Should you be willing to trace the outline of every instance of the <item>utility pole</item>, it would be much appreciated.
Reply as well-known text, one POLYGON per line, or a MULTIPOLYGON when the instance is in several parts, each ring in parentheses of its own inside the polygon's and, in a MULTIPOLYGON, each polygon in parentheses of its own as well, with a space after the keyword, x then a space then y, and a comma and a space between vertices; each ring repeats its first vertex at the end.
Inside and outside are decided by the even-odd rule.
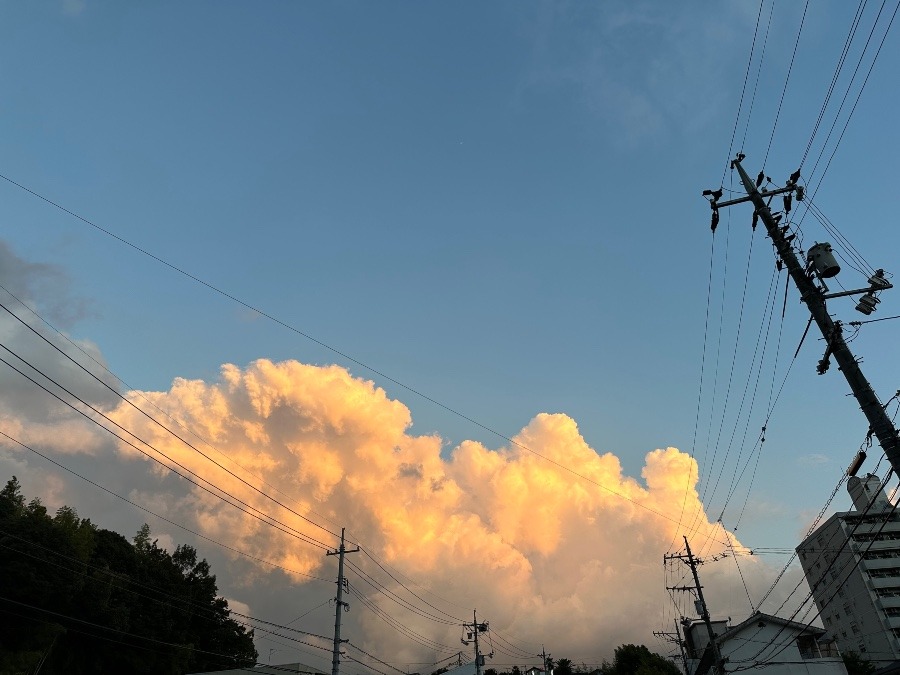
POLYGON ((678 644, 684 668, 685 675, 689 675, 688 670, 688 665, 687 658, 684 647, 684 643, 681 636, 678 619, 673 619, 676 633, 676 637, 678 644))
POLYGON ((870 315, 879 301, 875 293, 892 287, 880 269, 868 280, 870 287, 830 294, 823 280, 836 275, 840 269, 836 262, 824 268, 819 255, 825 246, 825 256, 832 261, 830 245, 817 243, 807 254, 808 264, 804 267, 798 259, 792 244, 795 235, 787 235, 788 225, 779 225, 781 218, 789 212, 791 193, 795 193, 798 201, 804 198, 802 186, 797 185, 799 171, 792 175, 784 188, 772 190, 760 189, 761 179, 753 182, 742 166, 743 154, 739 154, 731 163, 732 168, 737 169, 748 196, 719 203, 720 191, 704 191, 705 196, 711 196, 710 204, 713 211, 713 227, 718 221, 718 208, 749 201, 754 205, 754 228, 757 218, 762 220, 780 258, 800 292, 801 301, 805 303, 826 342, 826 352, 818 367, 819 375, 828 370, 830 355, 834 357, 869 423, 871 433, 876 436, 893 469, 900 472, 900 436, 844 339, 841 322, 833 320, 827 311, 826 300, 833 298, 852 295, 863 295, 856 308, 864 314, 870 315), (776 194, 784 194, 784 213, 773 214, 769 205, 776 194), (815 283, 814 278, 818 279, 821 285, 815 283))
POLYGON ((340 647, 341 643, 348 640, 341 640, 341 621, 342 611, 349 611, 349 604, 343 600, 343 592, 348 580, 344 579, 344 558, 346 553, 359 552, 359 547, 348 551, 345 547, 345 529, 342 527, 340 545, 338 550, 325 552, 327 556, 335 555, 339 555, 339 568, 337 582, 337 592, 335 600, 335 619, 333 647, 332 675, 339 675, 340 661, 341 652, 340 647))
POLYGON ((685 675, 689 675, 687 661, 677 619, 674 619, 675 631, 676 632, 672 633, 661 631, 653 631, 653 635, 663 639, 668 642, 672 642, 678 644, 681 659, 683 666, 685 675))
MULTIPOLYGON (((724 664, 719 648, 702 591, 702 587, 696 567, 702 562, 693 556, 686 535, 684 539, 687 554, 679 554, 665 555, 663 560, 679 559, 686 563, 691 569, 695 584, 695 586, 669 587, 669 590, 690 591, 696 591, 698 599, 698 609, 707 629, 710 645, 713 651, 715 662, 715 671, 720 675, 725 675, 724 664)), ((685 660, 685 668, 687 673, 687 664, 685 660)))
POLYGON ((471 630, 466 637, 461 639, 462 644, 468 645, 470 640, 474 640, 476 672, 476 675, 482 675, 482 667, 484 664, 484 656, 480 653, 479 641, 478 637, 479 633, 486 632, 489 624, 486 622, 478 623, 477 618, 476 611, 473 609, 473 623, 463 623, 463 631, 471 630))
POLYGON ((542 646, 542 662, 544 669, 545 675, 551 675, 550 671, 551 671, 550 665, 551 665, 550 659, 550 655, 547 654, 543 645, 542 646))

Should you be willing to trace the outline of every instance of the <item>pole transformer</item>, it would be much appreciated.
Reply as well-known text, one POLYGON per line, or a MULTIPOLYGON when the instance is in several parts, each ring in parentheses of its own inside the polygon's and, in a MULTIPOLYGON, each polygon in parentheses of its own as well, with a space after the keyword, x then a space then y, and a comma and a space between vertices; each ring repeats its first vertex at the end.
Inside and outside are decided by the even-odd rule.
POLYGON ((360 551, 358 547, 351 550, 345 549, 345 529, 342 527, 340 545, 338 550, 325 552, 327 556, 338 555, 339 564, 338 569, 337 588, 337 592, 335 600, 335 620, 333 646, 332 675, 339 675, 341 653, 340 648, 341 644, 348 641, 341 639, 341 619, 343 611, 349 611, 349 603, 343 600, 343 592, 347 584, 347 581, 344 576, 344 560, 345 554, 360 551))
POLYGON ((829 294, 823 283, 821 288, 813 280, 818 274, 811 261, 807 267, 802 264, 791 244, 794 235, 787 235, 788 225, 779 225, 780 215, 773 215, 769 205, 773 195, 796 192, 798 200, 803 199, 803 189, 795 183, 799 176, 799 171, 790 178, 787 187, 761 191, 742 166, 743 153, 730 163, 738 172, 748 197, 717 203, 717 194, 706 191, 714 196, 710 203, 713 210, 713 223, 718 223, 718 208, 746 201, 751 201, 755 209, 754 224, 757 216, 763 222, 779 256, 799 291, 801 300, 805 303, 827 344, 825 355, 818 365, 820 375, 827 370, 829 357, 833 356, 869 423, 870 433, 875 435, 894 470, 900 472, 900 436, 844 339, 841 322, 833 320, 827 310, 826 301, 830 298, 856 294, 865 294, 857 309, 868 315, 877 303, 874 293, 892 287, 880 270, 869 279, 870 287, 848 292, 829 294), (871 303, 865 307, 867 297, 871 303))

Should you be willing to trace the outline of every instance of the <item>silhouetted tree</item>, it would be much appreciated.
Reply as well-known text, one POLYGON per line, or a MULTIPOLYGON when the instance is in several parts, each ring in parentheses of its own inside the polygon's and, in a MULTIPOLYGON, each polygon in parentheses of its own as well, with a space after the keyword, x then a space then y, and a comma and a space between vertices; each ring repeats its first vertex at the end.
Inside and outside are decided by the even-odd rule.
POLYGON ((842 659, 849 675, 871 675, 876 669, 874 665, 868 660, 864 658, 857 652, 851 650, 846 652, 842 652, 842 659))
POLYGON ((601 669, 604 675, 680 675, 679 669, 671 662, 658 654, 649 651, 646 646, 642 645, 625 644, 617 647, 614 653, 613 663, 605 662, 601 669))
POLYGON ((0 632, 0 672, 32 672, 42 660, 41 674, 68 673, 156 673, 170 675, 253 665, 257 657, 252 633, 231 618, 228 603, 217 594, 216 578, 192 546, 178 546, 171 555, 152 541, 149 527, 145 523, 134 538, 134 546, 116 532, 100 529, 65 505, 51 518, 38 498, 26 503, 17 479, 13 477, 0 492, 0 607, 6 628, 0 632))

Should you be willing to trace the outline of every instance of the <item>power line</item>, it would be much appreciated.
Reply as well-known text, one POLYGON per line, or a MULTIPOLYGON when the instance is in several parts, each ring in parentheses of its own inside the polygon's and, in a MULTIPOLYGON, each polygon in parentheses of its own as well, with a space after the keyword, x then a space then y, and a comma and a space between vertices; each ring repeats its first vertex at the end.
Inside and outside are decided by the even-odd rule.
MULTIPOLYGON (((286 498, 291 497, 259 475, 254 473, 221 451, 204 438, 188 427, 159 406, 150 398, 135 387, 131 385, 83 348, 7 288, 0 284, 0 288, 37 319, 53 331, 57 336, 76 349, 88 359, 121 384, 131 393, 137 395, 145 402, 167 418, 174 424, 181 427, 185 432, 190 434, 203 443, 220 456, 227 460, 267 487, 286 498)), ((65 351, 61 350, 27 322, 23 322, 26 327, 63 354, 82 369, 83 365, 72 359, 65 351)), ((321 519, 331 523, 325 515, 309 510, 315 515, 321 519)), ((12 313, 15 318, 21 322, 23 321, 17 314, 12 313)), ((326 530, 330 534, 337 537, 337 533, 326 530)), ((93 373, 88 373, 95 377, 93 373)))
POLYGON ((130 431, 53 379, 1 343, 0 347, 17 358, 33 370, 96 414, 106 420, 158 454, 196 478, 197 480, 180 472, 104 425, 31 377, 2 357, 0 361, 80 415, 171 472, 213 496, 262 522, 299 540, 327 551, 327 545, 303 534, 294 528, 277 520, 268 514, 223 490, 211 482, 159 450, 130 431))
POLYGON ((115 396, 172 436, 250 489, 309 524, 322 530, 336 538, 337 534, 320 525, 294 509, 261 490, 245 479, 239 476, 202 451, 190 442, 139 407, 127 397, 123 395, 85 367, 19 317, 1 302, 0 307, 24 326, 30 330, 47 344, 115 395, 115 396))
POLYGON ((301 572, 253 555, 236 548, 213 539, 151 510, 125 497, 86 477, 28 445, 0 430, 1 436, 95 487, 138 509, 186 532, 253 561, 274 567, 286 572, 311 579, 328 583, 334 583, 331 580, 301 572))
POLYGON ((720 183, 724 183, 724 178, 728 170, 729 163, 731 159, 734 146, 734 142, 746 91, 747 84, 752 63, 763 5, 765 0, 760 0, 760 3, 749 56, 737 112, 733 128, 732 135, 723 173, 720 183))
POLYGON ((50 199, 1 173, 0 178, 37 198, 164 266, 251 311, 312 342, 429 402, 514 446, 527 452, 561 469, 618 497, 671 522, 678 522, 673 518, 615 490, 530 448, 508 436, 445 404, 415 388, 400 381, 303 331, 267 312, 262 310, 213 284, 175 265, 50 199))
POLYGON ((779 119, 795 59, 809 4, 809 0, 807 0, 805 4, 792 55, 781 96, 774 121, 763 164, 764 168, 768 157, 772 144, 779 119))

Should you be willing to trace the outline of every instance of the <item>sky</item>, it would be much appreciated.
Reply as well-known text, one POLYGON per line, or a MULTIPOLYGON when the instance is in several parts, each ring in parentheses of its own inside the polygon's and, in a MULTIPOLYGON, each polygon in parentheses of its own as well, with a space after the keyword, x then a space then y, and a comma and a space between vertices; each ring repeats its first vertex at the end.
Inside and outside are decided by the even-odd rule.
MULTIPOLYGON (((325 556, 343 526, 361 548, 345 632, 354 644, 405 671, 423 670, 459 648, 460 623, 477 610, 501 639, 492 664, 531 663, 541 644, 577 662, 596 663, 624 641, 668 649, 652 638, 691 603, 666 594, 687 569, 663 565, 663 554, 682 551, 683 535, 709 563, 701 569, 711 612, 741 621, 759 602, 830 496, 868 429, 836 366, 822 377, 814 371, 825 347, 813 330, 799 347, 808 315, 775 267, 771 248, 745 204, 726 210, 713 237, 704 188, 740 189, 726 162, 740 149, 752 177, 762 168, 777 186, 799 167, 816 205, 871 269, 898 270, 891 162, 899 151, 891 66, 900 58, 897 35, 890 31, 857 100, 895 6, 866 7, 817 129, 816 125, 857 9, 849 3, 690 2, 113 3, 90 0, 26 3, 0 0, 0 298, 4 359, 26 371, 19 356, 106 414, 128 443, 109 434, 8 366, 0 363, 0 427, 6 435, 206 539, 122 502, 11 440, 0 439, 0 480, 13 475, 50 507, 70 504, 92 521, 130 536, 146 520, 162 546, 192 543, 210 560, 228 601, 262 618, 328 635, 333 621, 335 558, 325 556), (157 450, 317 543, 300 542, 179 478, 148 457, 157 450), (370 577, 444 619, 443 623, 409 613, 364 580, 370 577), (418 641, 388 625, 366 602, 428 639, 418 641)), ((900 389, 894 321, 864 324, 851 344, 883 402, 900 389)), ((829 240, 842 257, 841 290, 867 285, 846 245, 797 203, 792 227, 803 247, 829 240)), ((258 633, 259 658, 329 667, 328 653, 258 633)), ((793 566, 762 608, 789 614, 807 591, 793 566)), ((828 309, 843 321, 862 320, 850 300, 833 300, 828 309)), ((872 319, 900 314, 889 290, 872 319)), ((886 472, 876 447, 863 470, 886 472)), ((850 508, 841 488, 829 510, 850 508)))

